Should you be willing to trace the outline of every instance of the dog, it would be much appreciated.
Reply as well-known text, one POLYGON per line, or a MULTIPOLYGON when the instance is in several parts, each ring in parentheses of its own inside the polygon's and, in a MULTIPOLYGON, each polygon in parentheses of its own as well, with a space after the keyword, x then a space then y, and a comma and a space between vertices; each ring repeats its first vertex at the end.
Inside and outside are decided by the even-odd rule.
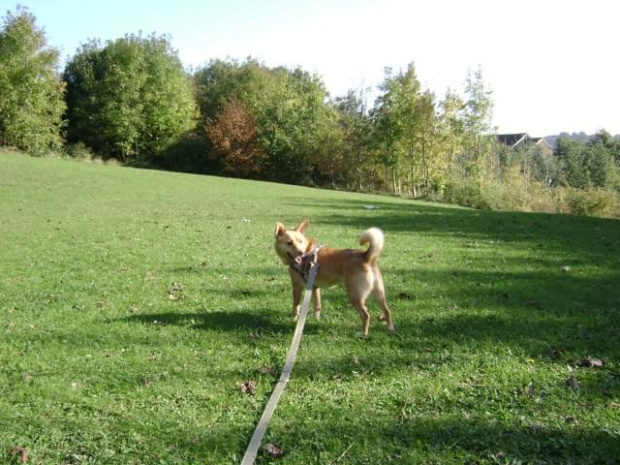
POLYGON ((319 246, 315 240, 306 237, 305 233, 310 224, 307 219, 291 230, 278 221, 275 227, 275 250, 282 263, 288 266, 292 285, 293 299, 292 317, 296 320, 299 315, 301 299, 311 262, 308 257, 315 257, 319 265, 312 293, 315 317, 320 320, 321 308, 321 287, 330 287, 343 281, 349 302, 360 315, 362 322, 362 333, 364 337, 368 336, 370 320, 370 315, 366 306, 366 300, 372 294, 377 301, 382 311, 380 319, 386 322, 388 331, 394 331, 392 316, 387 304, 383 280, 377 262, 384 245, 384 236, 382 231, 375 227, 368 229, 361 234, 359 245, 369 244, 368 250, 348 249, 336 249, 319 246))

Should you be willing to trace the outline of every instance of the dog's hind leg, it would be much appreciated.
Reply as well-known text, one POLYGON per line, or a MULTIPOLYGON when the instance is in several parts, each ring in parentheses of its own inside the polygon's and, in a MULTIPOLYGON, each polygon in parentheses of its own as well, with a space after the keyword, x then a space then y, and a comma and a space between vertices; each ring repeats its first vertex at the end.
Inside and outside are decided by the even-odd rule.
POLYGON ((386 322, 388 331, 392 332, 394 329, 391 312, 387 304, 384 286, 381 274, 378 268, 373 270, 375 279, 374 281, 373 294, 374 297, 378 303, 382 311, 382 315, 379 320, 386 322))
POLYGON ((360 316, 362 320, 362 333, 364 337, 368 337, 370 319, 370 315, 367 309, 363 300, 359 299, 350 299, 350 303, 356 310, 360 316))
POLYGON ((345 283, 347 294, 349 301, 359 314, 362 320, 362 333, 364 337, 368 337, 370 319, 370 315, 365 304, 367 298, 370 294, 373 288, 373 284, 374 278, 370 270, 365 270, 365 271, 349 276, 345 283))

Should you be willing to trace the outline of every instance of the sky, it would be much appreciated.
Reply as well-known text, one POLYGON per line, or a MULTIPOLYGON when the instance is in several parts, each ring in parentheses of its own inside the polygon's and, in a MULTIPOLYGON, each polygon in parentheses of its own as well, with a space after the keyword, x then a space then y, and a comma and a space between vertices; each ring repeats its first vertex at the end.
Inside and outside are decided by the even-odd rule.
POLYGON ((620 135, 620 4, 617 0, 252 0, 14 0, 0 0, 0 12, 15 11, 17 3, 28 8, 45 32, 49 45, 60 49, 64 61, 74 55, 81 44, 91 39, 113 40, 131 33, 168 34, 185 67, 200 67, 212 59, 244 59, 250 56, 269 66, 299 67, 320 77, 332 97, 343 95, 350 89, 371 88, 374 96, 385 75, 385 67, 403 71, 412 61, 423 87, 442 99, 448 88, 463 93, 467 73, 481 68, 484 81, 491 89, 494 103, 493 122, 499 133, 527 132, 532 136, 544 136, 567 132, 594 132, 603 129, 620 135))

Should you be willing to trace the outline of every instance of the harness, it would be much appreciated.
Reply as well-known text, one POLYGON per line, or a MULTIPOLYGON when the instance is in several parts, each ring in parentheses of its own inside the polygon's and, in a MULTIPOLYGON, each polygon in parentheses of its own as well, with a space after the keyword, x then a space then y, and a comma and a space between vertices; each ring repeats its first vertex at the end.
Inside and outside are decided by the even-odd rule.
POLYGON ((318 254, 319 250, 324 246, 318 243, 313 250, 302 255, 303 256, 298 257, 299 261, 295 260, 289 266, 290 268, 299 273, 303 280, 307 283, 310 272, 312 265, 317 262, 318 258, 318 254))

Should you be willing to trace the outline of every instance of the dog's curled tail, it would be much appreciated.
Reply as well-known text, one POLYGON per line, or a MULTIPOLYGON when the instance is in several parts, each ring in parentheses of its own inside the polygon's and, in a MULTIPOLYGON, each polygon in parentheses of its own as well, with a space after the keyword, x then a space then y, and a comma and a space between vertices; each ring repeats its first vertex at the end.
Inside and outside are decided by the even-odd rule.
POLYGON ((372 263, 376 261, 380 254, 383 248, 384 244, 384 233, 378 228, 374 227, 368 229, 361 234, 360 241, 360 245, 364 245, 370 243, 369 249, 365 252, 365 261, 368 263, 372 263))

